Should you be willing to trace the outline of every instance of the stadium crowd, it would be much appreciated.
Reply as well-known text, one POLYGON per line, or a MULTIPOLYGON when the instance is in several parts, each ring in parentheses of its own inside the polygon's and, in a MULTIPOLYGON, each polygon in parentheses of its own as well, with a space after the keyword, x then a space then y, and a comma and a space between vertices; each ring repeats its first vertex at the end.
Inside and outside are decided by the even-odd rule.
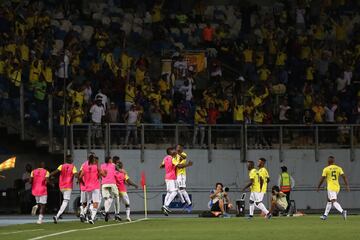
POLYGON ((0 54, 0 74, 1 104, 3 113, 17 113, 11 109, 19 109, 19 85, 25 83, 26 117, 39 126, 46 126, 48 108, 47 93, 54 96, 55 117, 59 131, 64 123, 100 122, 153 123, 187 123, 191 124, 242 123, 266 124, 275 123, 360 123, 360 94, 359 90, 360 70, 360 26, 359 5, 357 1, 332 0, 319 0, 277 1, 271 6, 260 6, 250 3, 241 3, 230 6, 207 6, 203 0, 193 1, 193 8, 188 9, 178 1, 132 1, 128 3, 113 0, 102 4, 89 3, 87 9, 74 3, 49 1, 3 2, 0 12, 1 43, 0 54), (196 72, 196 66, 189 65, 183 53, 188 49, 206 51, 209 79, 204 80, 204 74, 196 72), (159 64, 151 54, 159 55, 165 49, 171 51, 171 61, 152 71, 159 64), (68 109, 66 118, 63 105, 64 81, 66 89, 68 109), (235 71, 236 76, 228 77, 228 71, 235 71))

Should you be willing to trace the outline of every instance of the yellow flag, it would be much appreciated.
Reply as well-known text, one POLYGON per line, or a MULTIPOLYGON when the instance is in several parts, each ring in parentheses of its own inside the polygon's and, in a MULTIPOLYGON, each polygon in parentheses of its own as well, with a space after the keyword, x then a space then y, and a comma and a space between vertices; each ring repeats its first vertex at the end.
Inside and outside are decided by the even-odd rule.
POLYGON ((14 157, 7 159, 7 160, 0 164, 0 172, 6 170, 10 169, 15 167, 16 157, 14 157))

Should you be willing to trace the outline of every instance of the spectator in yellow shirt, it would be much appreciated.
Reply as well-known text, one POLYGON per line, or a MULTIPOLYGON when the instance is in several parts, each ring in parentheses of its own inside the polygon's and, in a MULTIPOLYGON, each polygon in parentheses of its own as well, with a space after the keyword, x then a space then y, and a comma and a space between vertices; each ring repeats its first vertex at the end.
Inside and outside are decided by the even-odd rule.
POLYGON ((193 141, 192 143, 194 147, 197 141, 197 136, 200 129, 200 145, 202 148, 206 146, 204 145, 205 131, 205 126, 199 126, 199 124, 206 124, 207 122, 207 111, 203 102, 201 105, 197 107, 195 112, 194 119, 194 125, 195 123, 194 130, 193 141))
POLYGON ((322 106, 320 101, 318 99, 315 104, 312 108, 312 110, 314 114, 314 122, 317 123, 323 123, 324 121, 325 110, 323 106, 322 106))
POLYGON ((271 71, 265 66, 267 65, 262 65, 258 71, 259 80, 262 81, 266 81, 268 80, 270 75, 271 75, 271 71))

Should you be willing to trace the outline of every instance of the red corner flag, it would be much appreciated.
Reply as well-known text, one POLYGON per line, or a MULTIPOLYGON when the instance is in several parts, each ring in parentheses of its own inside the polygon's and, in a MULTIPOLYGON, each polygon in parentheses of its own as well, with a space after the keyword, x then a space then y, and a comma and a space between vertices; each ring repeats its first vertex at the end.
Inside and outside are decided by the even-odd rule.
POLYGON ((146 178, 145 173, 143 170, 141 173, 141 185, 144 190, 144 186, 146 185, 146 178))

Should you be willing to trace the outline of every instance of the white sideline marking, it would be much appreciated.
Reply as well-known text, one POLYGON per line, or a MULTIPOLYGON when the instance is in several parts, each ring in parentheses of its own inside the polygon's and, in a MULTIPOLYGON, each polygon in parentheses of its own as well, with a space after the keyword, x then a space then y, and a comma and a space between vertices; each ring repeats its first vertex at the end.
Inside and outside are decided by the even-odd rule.
POLYGON ((148 220, 147 218, 143 218, 141 219, 135 220, 131 222, 127 222, 111 224, 98 226, 94 227, 78 229, 74 229, 60 232, 55 233, 41 236, 33 238, 27 239, 30 240, 37 240, 46 238, 56 236, 61 235, 78 231, 85 231, 97 229, 113 226, 118 225, 122 225, 134 223, 146 220, 148 220))
POLYGON ((24 230, 9 232, 1 233, 1 235, 7 235, 20 233, 27 232, 41 231, 45 229, 34 229, 32 230, 24 230))

